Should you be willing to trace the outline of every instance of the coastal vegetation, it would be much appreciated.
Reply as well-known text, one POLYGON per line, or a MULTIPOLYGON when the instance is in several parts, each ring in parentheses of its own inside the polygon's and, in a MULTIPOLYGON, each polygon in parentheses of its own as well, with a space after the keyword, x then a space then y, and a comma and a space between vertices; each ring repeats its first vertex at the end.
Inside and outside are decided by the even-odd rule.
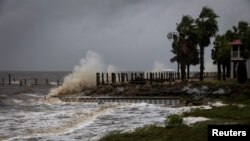
MULTIPOLYGON (((189 77, 189 69, 190 65, 195 65, 200 64, 200 81, 203 81, 204 77, 203 75, 204 69, 204 48, 209 46, 211 43, 212 37, 216 37, 213 43, 213 47, 211 56, 214 64, 217 64, 217 70, 218 74, 217 78, 220 79, 226 80, 227 77, 230 77, 230 72, 231 48, 229 43, 235 40, 240 40, 241 43, 244 49, 240 55, 245 59, 249 59, 250 55, 250 26, 248 22, 244 21, 239 21, 238 25, 227 31, 223 34, 217 34, 218 30, 217 19, 219 17, 214 11, 214 10, 208 7, 203 7, 199 15, 196 19, 188 15, 183 16, 180 23, 177 23, 176 31, 168 33, 168 38, 172 40, 172 50, 171 50, 174 55, 170 60, 171 63, 177 62, 177 71, 181 76, 182 81, 189 77), (182 73, 178 72, 180 67, 181 72, 182 73)), ((242 78, 246 78, 246 75, 241 74, 242 78)), ((245 69, 245 63, 244 65, 240 71, 245 69)))
MULTIPOLYGON (((136 129, 135 131, 129 132, 116 131, 109 133, 100 139, 100 141, 130 141, 134 140, 141 141, 164 141, 168 140, 173 141, 183 141, 184 138, 187 141, 199 141, 207 139, 207 126, 210 125, 233 124, 250 124, 250 93, 249 89, 245 88, 239 90, 235 93, 229 96, 225 96, 218 98, 214 98, 210 101, 215 101, 220 100, 225 104, 224 106, 214 107, 210 109, 194 109, 189 112, 184 113, 181 115, 172 115, 166 118, 167 123, 165 127, 161 127, 153 125, 149 125, 141 128, 136 129), (205 117, 210 119, 206 121, 197 122, 191 125, 182 124, 182 117, 205 117)), ((222 82, 218 82, 214 83, 203 81, 207 83, 214 85, 223 85, 222 82)))
POLYGON ((177 24, 177 32, 173 32, 169 33, 169 39, 173 39, 172 48, 172 52, 176 55, 171 59, 171 63, 176 61, 179 65, 180 63, 181 71, 181 79, 184 81, 186 77, 185 74, 186 74, 185 70, 187 66, 188 73, 187 73, 189 76, 189 66, 192 65, 196 65, 200 62, 200 78, 201 82, 203 80, 204 64, 204 48, 210 45, 210 38, 215 36, 217 31, 218 31, 217 20, 218 16, 216 14, 212 9, 204 6, 198 18, 195 19, 188 15, 184 15, 182 18, 181 23, 177 24), (199 46, 199 53, 198 50, 198 44, 199 46))
MULTIPOLYGON (((148 125, 137 129, 133 131, 116 131, 109 133, 100 139, 100 141, 130 141, 134 140, 141 141, 164 141, 168 140, 173 141, 198 141, 207 139, 207 129, 208 125, 239 124, 250 124, 250 81, 246 80, 245 64, 243 67, 238 67, 238 70, 244 78, 238 78, 239 83, 235 80, 220 81, 222 76, 223 80, 230 76, 231 50, 229 43, 235 40, 240 40, 245 49, 242 55, 244 59, 249 59, 250 55, 250 24, 244 21, 240 21, 237 26, 234 26, 223 34, 217 34, 218 30, 217 19, 219 16, 210 8, 204 6, 202 10, 197 19, 195 19, 188 15, 183 16, 180 23, 177 24, 176 32, 170 32, 167 37, 172 40, 172 52, 174 55, 170 60, 172 63, 177 61, 178 75, 181 68, 181 78, 182 82, 180 88, 185 85, 191 85, 189 88, 193 87, 203 89, 201 88, 208 89, 203 95, 205 98, 200 97, 186 91, 186 94, 181 93, 182 101, 186 106, 197 105, 203 105, 205 100, 206 105, 219 101, 224 104, 217 106, 210 105, 211 109, 203 109, 195 108, 188 112, 183 113, 179 115, 171 115, 166 117, 165 126, 148 125), (211 56, 215 64, 217 64, 217 69, 218 73, 217 80, 203 80, 204 60, 204 48, 210 45, 212 37, 215 37, 211 56), (200 63, 200 82, 194 81, 190 83, 184 80, 189 77, 189 69, 190 65, 196 65, 200 63), (206 121, 202 121, 189 125, 183 124, 183 117, 204 117, 210 119, 206 121), (223 89, 223 94, 217 93, 214 91, 218 89, 223 89)), ((202 95, 202 90, 200 90, 198 94, 202 95)))

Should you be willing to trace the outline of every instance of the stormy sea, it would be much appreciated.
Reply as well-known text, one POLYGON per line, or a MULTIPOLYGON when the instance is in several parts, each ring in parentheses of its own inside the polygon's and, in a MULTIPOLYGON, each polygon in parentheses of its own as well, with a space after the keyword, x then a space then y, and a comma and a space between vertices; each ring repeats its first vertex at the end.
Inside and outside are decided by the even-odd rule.
POLYGON ((102 104, 94 103, 70 102, 62 102, 58 100, 53 100, 47 101, 45 97, 48 95, 50 88, 57 87, 54 83, 57 79, 61 79, 70 72, 1 72, 1 76, 7 79, 8 73, 11 73, 16 80, 27 78, 27 80, 31 80, 33 78, 37 78, 41 81, 36 85, 31 81, 25 85, 20 86, 19 83, 12 82, 10 86, 7 82, 0 85, 0 140, 37 140, 41 141, 54 140, 91 140, 95 141, 109 132, 117 130, 122 131, 131 131, 135 128, 153 124, 155 125, 164 126, 164 120, 167 115, 176 112, 182 112, 188 109, 184 108, 171 108, 164 105, 156 105, 144 103, 106 103, 102 104), (41 82, 49 77, 52 83, 46 85, 41 82))
POLYGON ((168 105, 160 104, 151 104, 143 102, 131 103, 107 102, 103 103, 67 102, 62 102, 56 97, 61 94, 66 94, 68 95, 79 92, 83 89, 89 89, 95 87, 96 83, 95 72, 102 71, 110 72, 114 71, 114 67, 110 66, 106 69, 97 53, 89 51, 87 54, 86 58, 81 59, 79 65, 75 66, 72 72, 58 72, 54 71, 40 72, 30 72, 26 71, 18 72, 8 72, 10 71, 0 72, 0 76, 2 80, 0 84, 0 140, 15 140, 46 141, 50 140, 61 141, 76 140, 91 141, 95 141, 112 131, 132 131, 136 128, 151 125, 165 126, 164 121, 167 116, 174 113, 181 113, 190 110, 190 107, 173 108, 168 105))

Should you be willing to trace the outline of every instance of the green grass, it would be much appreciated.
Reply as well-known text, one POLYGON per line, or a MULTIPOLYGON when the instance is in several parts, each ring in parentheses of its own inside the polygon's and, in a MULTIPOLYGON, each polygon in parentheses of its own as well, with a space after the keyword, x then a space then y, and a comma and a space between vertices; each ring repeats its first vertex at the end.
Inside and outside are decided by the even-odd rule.
MULTIPOLYGON (((238 86, 240 89, 237 88, 235 92, 228 97, 220 98, 216 100, 221 100, 229 105, 222 107, 215 107, 211 109, 207 110, 203 109, 195 109, 188 113, 184 113, 183 116, 191 116, 198 117, 198 116, 210 118, 212 120, 195 123, 191 126, 182 125, 176 126, 160 127, 152 126, 148 126, 141 128, 139 128, 132 132, 111 132, 99 140, 102 141, 184 141, 182 140, 189 141, 202 141, 207 139, 207 125, 212 125, 235 124, 250 124, 250 90, 248 87, 244 87, 238 86), (236 104, 244 104, 244 108, 239 106, 236 104)), ((229 87, 233 88, 236 83, 232 80, 225 83, 227 84, 220 83, 224 81, 202 82, 204 83, 219 86, 223 85, 225 86, 232 85, 229 87)), ((250 81, 246 82, 250 84, 250 81)))
POLYGON ((220 107, 216 107, 212 109, 208 110, 200 109, 195 109, 188 113, 184 113, 184 116, 191 116, 198 117, 200 116, 209 118, 226 119, 233 120, 250 121, 250 106, 248 105, 247 105, 243 107, 242 108, 236 105, 227 105, 229 106, 220 107))
POLYGON ((168 140, 173 141, 183 141, 184 138, 187 141, 194 141, 194 138, 198 140, 202 140, 206 138, 207 132, 207 126, 202 124, 198 124, 197 126, 193 127, 185 126, 185 125, 173 127, 169 127, 167 128, 163 127, 149 126, 142 128, 137 129, 133 132, 127 132, 123 133, 119 132, 112 132, 99 140, 102 141, 164 141, 168 140))

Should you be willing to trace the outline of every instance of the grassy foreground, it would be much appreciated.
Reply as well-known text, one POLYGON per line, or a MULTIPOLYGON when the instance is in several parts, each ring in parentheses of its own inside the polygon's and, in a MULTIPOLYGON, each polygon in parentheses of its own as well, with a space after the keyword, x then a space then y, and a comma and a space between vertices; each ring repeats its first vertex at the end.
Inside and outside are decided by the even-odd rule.
POLYGON ((223 102, 228 104, 227 106, 219 107, 215 107, 211 109, 207 110, 201 109, 195 109, 188 113, 185 113, 181 116, 186 117, 186 116, 201 117, 206 117, 212 120, 195 123, 191 126, 183 125, 167 127, 148 126, 142 127, 144 128, 139 128, 132 132, 123 132, 117 131, 109 133, 105 136, 100 139, 100 141, 184 141, 182 140, 189 141, 200 141, 207 140, 207 125, 239 124, 250 124, 250 90, 246 89, 242 89, 237 92, 237 96, 232 97, 220 98, 223 102))

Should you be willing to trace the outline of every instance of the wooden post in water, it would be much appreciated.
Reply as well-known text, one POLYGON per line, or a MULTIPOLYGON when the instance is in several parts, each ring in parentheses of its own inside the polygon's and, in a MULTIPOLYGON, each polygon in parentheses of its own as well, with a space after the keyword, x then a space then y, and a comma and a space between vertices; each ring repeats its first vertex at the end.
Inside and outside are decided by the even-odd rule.
POLYGON ((149 79, 148 75, 148 71, 146 74, 146 79, 148 80, 149 79))
POLYGON ((9 85, 11 85, 11 74, 8 75, 9 79, 9 85))
POLYGON ((101 76, 101 83, 104 84, 104 73, 102 73, 101 76))
POLYGON ((123 84, 124 82, 124 73, 121 73, 121 80, 123 84))
POLYGON ((126 80, 128 83, 128 74, 126 72, 125 76, 126 74, 126 80))
POLYGON ((106 74, 106 82, 108 85, 109 81, 109 76, 107 72, 106 74))
POLYGON ((4 76, 2 79, 2 84, 3 86, 5 82, 4 81, 4 76))
POLYGON ((100 85, 100 73, 96 73, 96 84, 97 86, 100 85))
POLYGON ((116 81, 116 74, 114 73, 111 74, 112 80, 113 85, 116 81))
POLYGON ((140 81, 142 85, 143 82, 143 73, 140 73, 140 81))
POLYGON ((133 81, 134 80, 133 73, 131 73, 131 81, 133 81))
POLYGON ((60 82, 59 84, 59 80, 57 80, 57 84, 59 87, 60 82))
POLYGON ((150 71, 150 84, 152 84, 153 79, 153 75, 150 71))
POLYGON ((13 79, 14 83, 16 80, 14 77, 13 79))
POLYGON ((118 81, 121 82, 120 73, 118 73, 118 81))
POLYGON ((46 79, 46 85, 48 85, 48 79, 46 79))
POLYGON ((37 79, 35 79, 35 85, 37 85, 37 79))
POLYGON ((161 73, 161 83, 163 83, 163 73, 161 73))
POLYGON ((169 77, 169 72, 166 72, 166 78, 168 81, 169 77))
POLYGON ((24 82, 25 86, 27 84, 26 79, 25 77, 24 82))
POLYGON ((22 80, 20 80, 20 86, 22 86, 22 80))

